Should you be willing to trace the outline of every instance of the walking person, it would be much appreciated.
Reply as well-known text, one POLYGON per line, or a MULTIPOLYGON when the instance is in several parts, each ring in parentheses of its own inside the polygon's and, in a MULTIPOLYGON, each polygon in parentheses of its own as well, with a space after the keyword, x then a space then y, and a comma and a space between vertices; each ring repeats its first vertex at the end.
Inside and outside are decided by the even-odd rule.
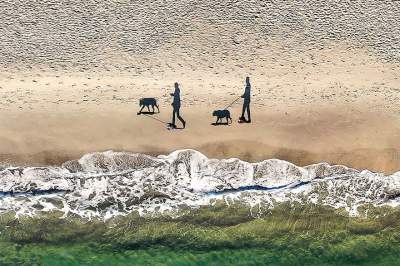
POLYGON ((172 96, 173 96, 173 101, 171 105, 173 106, 172 123, 170 123, 170 126, 173 128, 177 128, 175 122, 175 115, 181 122, 183 126, 184 129, 186 125, 186 124, 185 120, 180 116, 180 108, 181 104, 180 99, 180 92, 179 85, 176 81, 175 84, 175 89, 174 93, 169 94, 172 96))
POLYGON ((250 78, 248 77, 246 77, 246 84, 244 94, 240 97, 244 99, 243 104, 242 110, 242 114, 240 118, 239 119, 239 123, 244 123, 242 122, 251 123, 250 106, 251 91, 250 78), (247 114, 247 120, 245 117, 245 111, 247 114))

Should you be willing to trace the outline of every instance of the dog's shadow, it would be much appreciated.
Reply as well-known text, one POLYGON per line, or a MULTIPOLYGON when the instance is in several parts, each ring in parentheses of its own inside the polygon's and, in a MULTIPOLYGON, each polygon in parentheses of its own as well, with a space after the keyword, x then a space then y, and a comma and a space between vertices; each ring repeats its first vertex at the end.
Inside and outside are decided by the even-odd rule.
POLYGON ((142 115, 140 114, 149 115, 154 115, 159 113, 159 112, 145 111, 141 111, 143 112, 138 112, 137 115, 142 115))
POLYGON ((225 122, 220 122, 216 123, 218 122, 214 122, 212 123, 211 124, 211 125, 216 126, 229 126, 230 124, 231 123, 225 122))

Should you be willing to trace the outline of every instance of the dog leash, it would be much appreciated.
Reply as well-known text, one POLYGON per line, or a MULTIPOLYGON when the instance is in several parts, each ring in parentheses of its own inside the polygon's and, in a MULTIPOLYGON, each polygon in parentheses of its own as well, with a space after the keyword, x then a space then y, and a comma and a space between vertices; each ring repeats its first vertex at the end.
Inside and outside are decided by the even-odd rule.
POLYGON ((240 96, 237 98, 231 103, 226 107, 222 110, 225 110, 232 106, 235 102, 241 98, 241 96, 240 96))
POLYGON ((147 114, 143 114, 142 112, 142 115, 146 115, 145 116, 159 122, 163 124, 170 124, 164 121, 154 117, 147 114))

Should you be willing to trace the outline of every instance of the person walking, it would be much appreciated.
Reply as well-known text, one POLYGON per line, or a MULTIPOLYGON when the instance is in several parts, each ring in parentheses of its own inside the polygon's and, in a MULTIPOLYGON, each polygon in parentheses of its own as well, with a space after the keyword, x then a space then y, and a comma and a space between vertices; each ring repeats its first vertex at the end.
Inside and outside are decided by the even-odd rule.
POLYGON ((240 97, 244 99, 243 104, 242 110, 242 114, 240 118, 239 119, 239 123, 244 123, 242 122, 251 123, 250 106, 251 91, 250 78, 248 77, 246 77, 246 84, 244 94, 240 97), (247 114, 247 119, 246 121, 245 115, 245 111, 247 114))
POLYGON ((179 85, 176 81, 175 83, 175 89, 174 93, 169 94, 172 96, 173 96, 173 101, 171 105, 173 106, 172 123, 170 123, 170 126, 173 128, 177 128, 175 122, 175 116, 180 120, 183 126, 184 129, 186 125, 186 121, 180 116, 180 105, 181 107, 180 92, 179 85))

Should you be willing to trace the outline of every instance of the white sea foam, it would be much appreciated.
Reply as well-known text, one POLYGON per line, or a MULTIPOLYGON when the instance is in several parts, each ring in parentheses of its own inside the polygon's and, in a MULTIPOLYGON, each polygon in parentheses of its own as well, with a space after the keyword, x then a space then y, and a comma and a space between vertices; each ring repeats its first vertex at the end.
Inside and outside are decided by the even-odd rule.
POLYGON ((0 171, 0 186, 2 193, 0 197, 0 213, 13 211, 19 215, 37 215, 43 212, 58 210, 68 215, 73 214, 88 218, 99 217, 106 219, 118 215, 124 215, 136 210, 143 214, 148 213, 178 210, 183 207, 195 208, 202 205, 212 204, 217 198, 226 202, 239 201, 247 204, 255 210, 273 208, 275 203, 287 201, 305 203, 314 203, 347 209, 352 214, 357 215, 357 207, 364 204, 397 206, 400 201, 400 172, 389 176, 364 170, 360 171, 344 166, 322 163, 301 167, 282 160, 272 159, 256 163, 251 163, 236 159, 210 159, 195 150, 179 150, 167 155, 152 157, 147 155, 112 151, 88 154, 77 160, 67 162, 59 167, 10 167, 0 171))

